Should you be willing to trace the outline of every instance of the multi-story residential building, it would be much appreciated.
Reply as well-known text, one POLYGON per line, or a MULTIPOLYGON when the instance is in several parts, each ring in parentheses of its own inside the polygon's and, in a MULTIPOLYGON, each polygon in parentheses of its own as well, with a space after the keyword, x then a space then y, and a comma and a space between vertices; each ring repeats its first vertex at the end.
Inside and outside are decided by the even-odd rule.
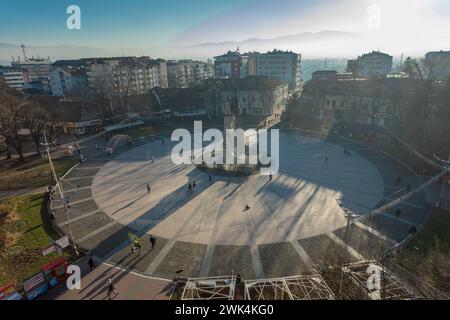
POLYGON ((27 71, 29 75, 30 81, 37 81, 42 82, 44 88, 48 89, 48 75, 50 72, 52 63, 49 58, 26 58, 26 56, 24 61, 19 60, 21 59, 11 61, 11 65, 14 69, 25 70, 27 71))
POLYGON ((20 90, 23 89, 25 83, 30 82, 29 76, 27 72, 24 70, 19 69, 15 69, 11 67, 0 67, 0 77, 9 87, 20 90))
POLYGON ((50 73, 48 77, 49 79, 50 91, 53 96, 65 97, 71 94, 80 94, 87 93, 88 89, 86 72, 84 69, 72 68, 56 68, 50 73))
POLYGON ((168 87, 166 63, 163 59, 154 60, 147 57, 125 57, 123 58, 117 58, 97 59, 89 63, 88 72, 88 78, 89 86, 95 93, 100 91, 104 94, 123 96, 127 96, 147 93, 151 89, 155 87, 168 87))
POLYGON ((233 52, 229 51, 223 55, 214 57, 214 68, 215 72, 214 77, 217 79, 236 79, 243 78, 247 76, 247 74, 242 74, 243 68, 242 70, 243 61, 242 57, 238 50, 233 52))
POLYGON ((208 69, 208 64, 200 61, 184 60, 178 61, 167 61, 167 68, 168 88, 186 88, 191 87, 196 84, 210 77, 208 69))
POLYGON ((217 79, 205 81, 205 103, 207 111, 210 116, 220 116, 230 111, 232 101, 237 97, 239 114, 244 115, 256 116, 263 118, 272 114, 276 114, 280 115, 284 112, 288 97, 288 83, 280 80, 266 77, 253 76, 242 79, 217 79))
POLYGON ((250 76, 256 76, 257 74, 257 58, 259 54, 258 52, 255 52, 251 53, 247 53, 246 55, 248 56, 247 69, 247 75, 250 76))
POLYGON ((347 72, 354 74, 357 77, 385 76, 387 76, 392 70, 393 57, 385 53, 378 51, 372 51, 372 52, 358 57, 356 60, 349 60, 347 64, 347 72))
POLYGON ((424 64, 424 68, 426 68, 424 76, 432 78, 438 80, 448 80, 450 77, 450 51, 437 51, 433 52, 428 52, 425 56, 424 64))
POLYGON ((155 59, 157 60, 152 60, 154 65, 156 65, 158 74, 159 76, 159 85, 157 85, 161 88, 168 88, 168 75, 166 63, 166 60, 162 59, 155 59))
POLYGON ((215 57, 215 79, 235 79, 244 78, 248 76, 264 76, 288 82, 290 91, 296 91, 301 90, 301 55, 294 52, 275 50, 265 53, 254 52, 242 54, 238 50, 234 52, 229 51, 226 55, 215 57))
POLYGON ((288 82, 289 84, 289 90, 294 91, 301 90, 301 55, 290 51, 273 50, 269 52, 261 54, 254 54, 256 59, 257 76, 266 76, 288 82))

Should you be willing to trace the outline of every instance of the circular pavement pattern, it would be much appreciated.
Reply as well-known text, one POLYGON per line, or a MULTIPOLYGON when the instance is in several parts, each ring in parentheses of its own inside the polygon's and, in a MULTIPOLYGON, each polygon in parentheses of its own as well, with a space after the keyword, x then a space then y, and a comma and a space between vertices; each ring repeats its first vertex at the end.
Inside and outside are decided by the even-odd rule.
POLYGON ((191 165, 174 166, 169 157, 172 145, 166 136, 164 145, 159 139, 142 138, 109 157, 103 153, 91 158, 71 172, 62 182, 69 205, 70 224, 61 199, 55 199, 51 204, 57 226, 66 234, 72 234, 76 244, 101 259, 130 270, 157 277, 172 278, 176 271, 183 270, 182 275, 189 277, 228 275, 233 269, 247 279, 288 276, 310 271, 315 266, 330 262, 330 257, 339 253, 339 261, 349 262, 377 258, 387 249, 407 239, 411 228, 426 223, 430 209, 425 192, 418 193, 382 214, 347 225, 347 219, 337 201, 341 200, 344 207, 363 215, 405 194, 406 185, 413 188, 425 182, 394 159, 357 143, 337 137, 329 137, 323 140, 311 135, 282 131, 280 135, 280 171, 271 181, 267 176, 256 175, 238 178, 214 176, 209 182, 208 175, 191 165), (135 235, 141 239, 142 252, 130 253, 130 246, 135 235), (196 191, 189 193, 187 183, 196 181, 196 191), (150 233, 157 238, 156 246, 152 249, 149 240, 150 233), (350 157, 344 154, 344 145, 351 153, 350 157), (146 184, 151 185, 151 192, 147 193, 146 184), (401 175, 401 184, 395 183, 401 175))
POLYGON ((356 154, 345 156, 343 147, 313 138, 296 135, 280 134, 280 172, 269 182, 269 177, 257 174, 246 178, 213 177, 210 182, 208 175, 192 165, 174 165, 170 158, 171 144, 163 145, 158 141, 141 145, 121 154, 101 168, 92 182, 92 195, 99 208, 111 218, 138 231, 145 228, 147 233, 168 239, 204 244, 229 245, 264 244, 296 240, 331 232, 346 225, 347 220, 336 200, 341 199, 344 206, 361 213, 370 212, 382 198, 384 188, 383 179, 379 171, 368 161, 356 154), (187 186, 195 181, 196 190, 190 193, 187 186), (149 182, 152 192, 147 193, 146 186, 149 182))

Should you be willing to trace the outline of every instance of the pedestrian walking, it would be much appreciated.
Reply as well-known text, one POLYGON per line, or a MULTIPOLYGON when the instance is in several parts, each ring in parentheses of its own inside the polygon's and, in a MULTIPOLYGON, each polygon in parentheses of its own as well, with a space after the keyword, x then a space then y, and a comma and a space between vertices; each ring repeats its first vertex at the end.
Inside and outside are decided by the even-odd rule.
POLYGON ((134 243, 135 251, 138 251, 138 255, 142 254, 141 253, 141 244, 139 239, 135 239, 133 243, 134 243))
POLYGON ((90 269, 90 271, 94 271, 93 270, 95 267, 95 265, 92 255, 91 255, 88 261, 88 265, 90 269))
POLYGON ((270 174, 269 177, 269 181, 272 181, 272 174, 270 174))
POLYGON ((396 181, 396 185, 400 185, 402 179, 401 176, 398 176, 396 181))
POLYGON ((328 163, 328 157, 325 157, 325 165, 329 164, 328 163))
POLYGON ((149 184, 148 183, 146 187, 147 189, 147 193, 149 194, 151 190, 151 188, 149 184))
POLYGON ((108 279, 108 288, 107 293, 108 299, 111 299, 111 294, 114 293, 114 297, 115 297, 120 294, 119 293, 116 289, 112 282, 112 279, 108 279))
POLYGON ((238 273, 236 277, 236 284, 238 285, 242 282, 242 278, 240 274, 238 273))
POLYGON ((398 208, 395 212, 397 220, 398 219, 399 219, 400 216, 402 212, 401 209, 398 208))
POLYGON ((417 233, 417 228, 414 224, 408 232, 408 234, 412 235, 417 233))
POLYGON ((197 182, 193 181, 192 188, 193 192, 197 191, 196 190, 196 183, 197 182))
POLYGON ((188 189, 189 193, 192 193, 192 186, 190 182, 188 185, 188 189))
POLYGON ((212 180, 212 178, 211 173, 208 173, 209 181, 210 183, 212 180))
POLYGON ((150 236, 149 240, 151 245, 151 249, 154 250, 156 243, 156 239, 157 238, 153 237, 153 235, 150 235, 150 236))

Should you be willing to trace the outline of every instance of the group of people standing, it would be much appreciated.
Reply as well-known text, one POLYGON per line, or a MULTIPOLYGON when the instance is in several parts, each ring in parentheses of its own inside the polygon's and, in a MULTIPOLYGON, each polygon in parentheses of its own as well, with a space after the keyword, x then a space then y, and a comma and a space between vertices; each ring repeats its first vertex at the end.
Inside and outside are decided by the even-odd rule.
MULTIPOLYGON (((137 238, 133 240, 132 246, 130 250, 130 253, 133 253, 138 252, 138 255, 140 255, 142 248, 141 242, 140 238, 137 238)), ((151 245, 151 250, 154 250, 156 245, 156 238, 152 235, 150 235, 149 239, 150 247, 151 245)))

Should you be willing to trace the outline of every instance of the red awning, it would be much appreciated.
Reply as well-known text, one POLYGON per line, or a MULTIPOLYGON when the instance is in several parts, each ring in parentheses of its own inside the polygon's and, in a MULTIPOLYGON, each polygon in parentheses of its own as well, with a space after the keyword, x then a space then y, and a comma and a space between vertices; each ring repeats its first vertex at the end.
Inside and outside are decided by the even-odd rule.
POLYGON ((52 270, 59 266, 64 264, 67 262, 65 257, 61 257, 55 260, 54 261, 42 266, 41 269, 45 272, 51 271, 52 270))

